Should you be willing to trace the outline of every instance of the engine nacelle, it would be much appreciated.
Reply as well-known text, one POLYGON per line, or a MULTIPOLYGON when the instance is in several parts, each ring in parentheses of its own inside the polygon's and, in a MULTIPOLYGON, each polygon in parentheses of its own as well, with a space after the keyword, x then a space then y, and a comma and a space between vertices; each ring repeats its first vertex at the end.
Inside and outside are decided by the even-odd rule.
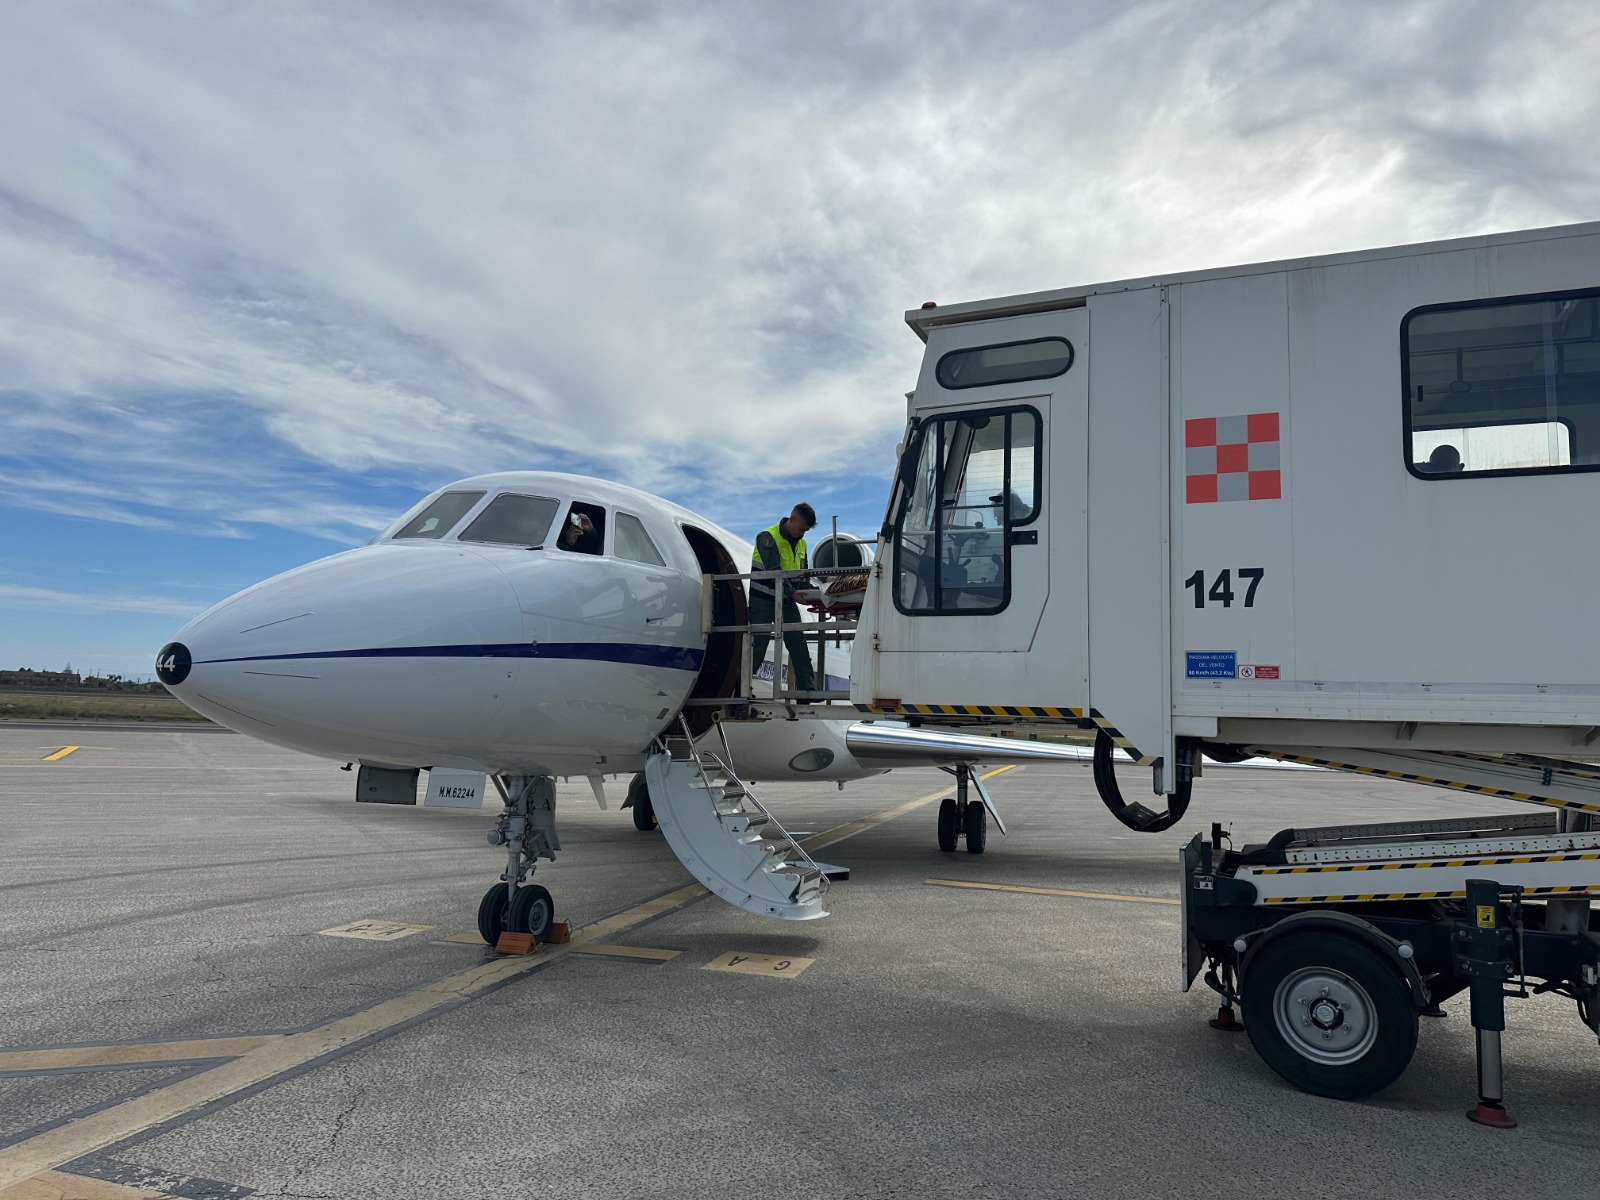
POLYGON ((837 567, 867 569, 871 567, 875 559, 875 543, 844 532, 830 533, 820 539, 810 551, 810 565, 817 568, 832 568, 837 567))
MULTIPOLYGON (((887 768, 864 766, 846 746, 846 722, 818 720, 723 721, 723 725, 738 775, 749 781, 853 780, 884 773, 887 768)), ((720 738, 714 729, 698 741, 704 750, 721 751, 720 738)))

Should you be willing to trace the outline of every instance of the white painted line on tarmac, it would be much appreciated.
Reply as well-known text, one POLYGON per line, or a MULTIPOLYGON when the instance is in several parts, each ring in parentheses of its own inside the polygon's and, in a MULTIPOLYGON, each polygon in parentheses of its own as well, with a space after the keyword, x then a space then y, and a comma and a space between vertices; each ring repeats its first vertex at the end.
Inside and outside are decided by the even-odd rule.
POLYGON ((342 926, 318 931, 323 936, 390 942, 431 930, 434 926, 409 924, 371 919, 362 919, 342 926))

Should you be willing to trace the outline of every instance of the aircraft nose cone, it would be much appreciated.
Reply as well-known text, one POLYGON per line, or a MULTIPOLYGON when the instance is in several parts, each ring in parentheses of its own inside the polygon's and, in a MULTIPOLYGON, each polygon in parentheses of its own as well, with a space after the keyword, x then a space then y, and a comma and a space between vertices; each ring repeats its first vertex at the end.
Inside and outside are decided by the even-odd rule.
POLYGON ((515 661, 529 644, 517 595, 500 569, 477 553, 451 546, 380 544, 334 555, 264 581, 210 608, 177 631, 156 658, 157 676, 184 704, 219 724, 282 745, 346 760, 365 756, 397 764, 441 751, 428 738, 451 745, 474 735, 501 707, 515 678, 515 661))
POLYGON ((156 673, 159 681, 170 687, 180 684, 188 677, 193 665, 192 655, 188 647, 181 642, 173 641, 165 645, 158 653, 156 659, 156 673))

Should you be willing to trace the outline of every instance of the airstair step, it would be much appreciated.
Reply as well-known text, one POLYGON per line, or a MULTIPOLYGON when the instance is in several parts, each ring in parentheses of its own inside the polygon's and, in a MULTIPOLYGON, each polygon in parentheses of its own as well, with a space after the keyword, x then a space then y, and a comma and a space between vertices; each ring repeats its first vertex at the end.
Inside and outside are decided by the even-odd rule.
POLYGON ((775 865, 771 869, 774 873, 798 875, 804 878, 825 879, 825 873, 811 861, 791 861, 775 865))
POLYGON ((827 915, 821 904, 827 877, 761 805, 728 764, 713 754, 698 751, 688 739, 672 738, 647 760, 645 774, 653 806, 664 835, 684 866, 710 890, 723 899, 752 913, 792 920, 813 919, 827 915), (679 744, 687 746, 687 757, 677 758, 679 744))

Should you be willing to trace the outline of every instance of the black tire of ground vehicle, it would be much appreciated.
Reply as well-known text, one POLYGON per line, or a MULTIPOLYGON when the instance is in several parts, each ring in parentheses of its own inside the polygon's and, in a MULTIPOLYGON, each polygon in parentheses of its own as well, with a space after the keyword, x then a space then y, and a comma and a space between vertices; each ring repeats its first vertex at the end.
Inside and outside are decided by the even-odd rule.
POLYGON ((944 852, 952 852, 956 851, 959 831, 958 811, 953 797, 945 797, 940 804, 937 821, 937 833, 939 849, 944 852))
POLYGON ((477 920, 480 934, 486 944, 493 946, 497 944, 501 933, 509 927, 510 906, 508 902, 506 884, 502 881, 497 881, 485 894, 480 903, 477 920))
POLYGON ((1396 970, 1376 950, 1355 939, 1322 930, 1311 930, 1287 935, 1261 949, 1250 962, 1241 997, 1244 1025, 1259 1055, 1278 1075, 1306 1092, 1335 1099, 1353 1100, 1378 1092, 1399 1078, 1414 1055, 1418 1034, 1418 1016, 1406 986, 1396 970), (1301 1000, 1317 997, 1330 982, 1334 994, 1358 997, 1349 1014, 1338 1004, 1341 1026, 1348 1015, 1375 1024, 1369 1044, 1350 1047, 1348 1062, 1316 1061, 1322 1050, 1316 1026, 1310 1025, 1301 1000), (1303 1039, 1296 1032, 1286 1036, 1280 1017, 1295 1031, 1305 1029, 1303 1039))
POLYGON ((659 823, 655 817, 646 779, 643 772, 635 775, 629 786, 628 797, 635 827, 642 832, 651 832, 658 828, 659 823))
POLYGON ((972 854, 981 854, 985 851, 987 815, 986 809, 981 803, 969 802, 964 813, 964 828, 967 851, 972 854))
POLYGON ((535 941, 541 944, 546 943, 554 917, 554 904, 550 892, 540 885, 530 885, 518 890, 511 906, 510 927, 513 931, 533 934, 535 941))

